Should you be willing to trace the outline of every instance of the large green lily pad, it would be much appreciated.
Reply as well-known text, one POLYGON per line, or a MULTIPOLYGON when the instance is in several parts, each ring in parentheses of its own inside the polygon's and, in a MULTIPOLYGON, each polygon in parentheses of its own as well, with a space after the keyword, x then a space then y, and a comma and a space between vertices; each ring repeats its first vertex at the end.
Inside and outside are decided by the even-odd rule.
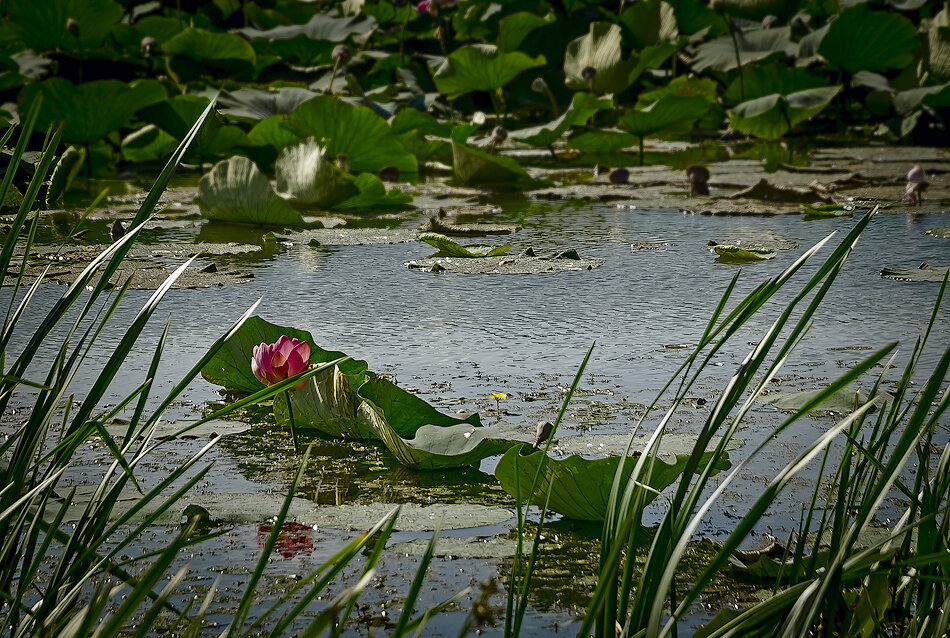
POLYGON ((645 109, 639 110, 627 110, 620 121, 621 126, 626 130, 641 137, 679 128, 690 125, 708 112, 709 104, 702 96, 683 96, 672 94, 667 94, 645 109))
MULTIPOLYGON (((866 403, 868 399, 867 393, 861 389, 851 385, 834 394, 813 410, 821 412, 831 412, 841 415, 849 414, 866 403)), ((788 392, 777 392, 761 397, 760 402, 766 405, 770 405, 783 412, 797 412, 824 390, 819 389, 788 392)), ((888 396, 883 393, 875 397, 873 401, 875 405, 880 406, 886 402, 888 396)))
MULTIPOLYGON (((603 521, 606 517, 613 480, 622 460, 622 486, 630 479, 638 459, 632 457, 613 457, 589 460, 574 455, 562 460, 546 457, 543 450, 531 451, 532 447, 523 445, 509 449, 499 462, 496 471, 496 476, 509 494, 520 494, 520 501, 536 505, 543 506, 549 495, 548 508, 568 518, 592 521, 603 521), (534 494, 529 492, 540 465, 546 459, 534 494)), ((657 458, 645 462, 645 474, 640 480, 658 492, 647 492, 644 502, 649 503, 664 489, 677 481, 685 468, 689 456, 677 455, 673 464, 657 458), (642 481, 648 472, 650 479, 642 481)), ((730 466, 727 458, 721 458, 714 467, 716 472, 726 469, 730 466)), ((703 455, 703 462, 707 462, 713 453, 708 452, 703 455)))
POLYGON ((108 36, 113 25, 121 19, 124 12, 122 6, 112 0, 9 0, 5 5, 5 20, 0 28, 0 36, 3 40, 22 41, 27 48, 40 53, 56 49, 73 50, 80 48, 87 49, 96 47, 108 36), (71 17, 80 28, 74 33, 68 30, 67 22, 71 17))
POLYGON ((509 133, 510 138, 519 140, 525 143, 538 146, 549 147, 558 140, 573 127, 585 125, 594 114, 602 110, 610 108, 613 104, 612 100, 599 98, 594 95, 582 92, 574 93, 571 105, 560 117, 546 124, 517 130, 509 133))
POLYGON ((427 425, 438 427, 447 427, 462 424, 481 427, 480 416, 474 413, 461 417, 445 415, 420 398, 397 386, 389 380, 371 374, 357 392, 359 398, 368 403, 375 414, 372 419, 384 418, 390 431, 401 437, 408 438, 414 437, 419 429, 427 425))
POLYGON ((813 117, 825 109, 841 90, 841 86, 831 86, 807 89, 786 95, 775 93, 739 104, 731 114, 730 120, 732 128, 769 140, 778 139, 790 131, 796 125, 813 117))
POLYGON ((472 91, 493 92, 505 86, 523 71, 545 65, 545 58, 541 56, 533 58, 519 51, 502 51, 497 46, 489 44, 471 44, 460 48, 451 53, 433 76, 437 89, 451 99, 455 99, 472 91))
POLYGON ((442 234, 433 232, 423 232, 419 234, 418 239, 438 249, 437 257, 448 257, 481 258, 507 254, 511 247, 510 243, 499 246, 480 245, 464 246, 442 234))
MULTIPOLYGON (((321 364, 346 356, 340 352, 327 351, 317 346, 309 332, 273 324, 257 316, 251 316, 231 338, 226 341, 221 349, 201 370, 202 376, 210 382, 229 389, 250 394, 259 391, 265 387, 251 372, 252 348, 262 343, 275 343, 282 335, 308 342, 311 349, 311 364, 321 364)), ((347 374, 356 375, 366 370, 367 365, 365 361, 351 360, 340 364, 341 370, 347 374)))
POLYGON ((89 144, 100 141, 111 133, 127 125, 134 114, 143 108, 166 99, 165 90, 159 82, 154 80, 145 80, 129 83, 112 80, 100 80, 76 85, 64 78, 53 78, 26 86, 21 93, 19 100, 21 112, 26 112, 38 94, 42 93, 44 97, 37 124, 39 129, 44 129, 52 123, 64 121, 63 139, 68 143, 89 144))
POLYGON ((452 144, 454 171, 457 178, 464 184, 477 184, 494 185, 515 183, 525 181, 530 182, 531 178, 521 166, 514 160, 508 157, 496 156, 453 140, 452 144))
POLYGON ((402 173, 415 173, 418 169, 416 158, 399 144, 387 123, 372 110, 366 107, 352 105, 330 96, 318 96, 299 105, 294 111, 288 124, 299 137, 313 137, 323 141, 326 145, 329 156, 333 158, 343 154, 351 171, 377 173, 381 168, 394 167, 402 173))
POLYGON ((842 12, 831 24, 817 51, 834 66, 852 74, 862 71, 881 71, 906 67, 913 60, 913 53, 919 42, 917 30, 912 22, 898 13, 871 10, 865 3, 859 3, 842 12))
POLYGON ((251 160, 240 155, 217 163, 210 173, 202 177, 195 200, 206 218, 218 221, 264 225, 303 225, 303 218, 290 204, 275 193, 270 183, 251 160))

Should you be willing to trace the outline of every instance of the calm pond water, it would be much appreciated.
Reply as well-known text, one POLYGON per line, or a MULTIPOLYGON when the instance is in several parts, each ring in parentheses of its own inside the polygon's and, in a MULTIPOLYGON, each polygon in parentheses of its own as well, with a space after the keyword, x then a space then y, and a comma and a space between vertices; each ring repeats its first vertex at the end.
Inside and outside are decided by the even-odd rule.
MULTIPOLYGON (((698 429, 723 382, 786 303, 858 217, 804 221, 801 216, 719 217, 587 203, 548 203, 514 198, 491 201, 503 207, 490 221, 519 223, 525 229, 508 237, 513 251, 574 248, 583 256, 605 260, 602 267, 589 271, 534 275, 467 275, 409 270, 403 264, 433 252, 422 243, 338 247, 282 246, 275 255, 214 259, 251 268, 256 276, 250 283, 232 287, 171 291, 117 384, 112 402, 142 382, 165 312, 173 317, 160 378, 165 391, 250 304, 262 297, 258 314, 270 321, 311 331, 319 345, 367 360, 372 370, 387 373, 445 411, 480 410, 488 424, 498 419, 532 427, 540 418, 552 418, 590 342, 598 343, 560 434, 629 432, 640 405, 651 401, 697 340, 737 266, 718 263, 706 244, 740 234, 777 236, 798 242, 799 248, 779 252, 775 260, 743 266, 735 299, 786 267, 807 248, 833 231, 838 235, 716 362, 695 394, 700 401, 684 408, 671 430, 687 434, 698 429), (636 242, 666 242, 662 250, 635 250, 636 242), (489 394, 506 392, 498 411, 489 394)), ((940 285, 882 279, 880 268, 950 264, 950 241, 926 235, 926 229, 950 225, 950 213, 919 216, 880 214, 872 221, 816 317, 812 329, 781 374, 776 389, 795 390, 819 387, 877 348, 899 339, 905 357, 927 323, 940 285)), ((315 452, 300 494, 320 503, 470 503, 510 509, 514 504, 489 475, 495 460, 485 460, 480 471, 416 474, 403 470, 374 445, 316 440, 315 452)), ((561 521, 551 530, 525 635, 577 632, 568 624, 582 611, 595 570, 598 530, 561 521)), ((259 425, 248 433, 226 438, 208 456, 216 464, 198 490, 208 493, 283 493, 297 465, 286 433, 272 427, 266 409, 244 415, 259 425)), ((722 539, 766 480, 833 421, 822 416, 802 421, 767 454, 751 463, 742 485, 727 493, 699 530, 703 536, 722 539)), ((242 523, 192 556, 191 592, 200 594, 220 572, 223 586, 237 588, 259 555, 259 527, 242 523)), ((307 533, 287 556, 275 555, 262 596, 274 601, 283 587, 339 549, 354 533, 321 528, 307 533)), ((506 560, 465 556, 437 558, 417 609, 464 587, 507 575, 506 560)), ((401 544, 381 566, 382 581, 365 595, 361 616, 379 622, 390 600, 400 600, 417 559, 401 544)), ((796 524, 807 480, 791 487, 755 532, 785 538, 796 524)), ((97 351, 90 356, 90 371, 106 359, 126 324, 151 293, 131 290, 97 351)), ((201 380, 190 387, 168 418, 194 418, 222 399, 217 388, 201 380)), ((783 416, 768 406, 755 410, 739 435, 746 445, 732 453, 741 459, 783 416)), ((929 371, 950 340, 950 309, 944 304, 920 372, 929 371)), ((444 532, 445 536, 510 542, 513 519, 501 524, 444 532)), ((178 441, 144 471, 155 481, 169 464, 200 447, 195 441, 178 441)), ((428 633, 456 632, 477 592, 456 610, 431 621, 428 633)), ((47 308, 64 288, 45 284, 33 308, 47 308)), ((194 230, 171 230, 153 237, 161 241, 194 241, 194 230)), ((411 543, 430 536, 426 531, 401 531, 392 542, 411 543)), ((259 241, 259 230, 227 231, 228 240, 259 241)), ((158 527, 144 545, 171 536, 175 530, 158 527)), ((213 609, 219 622, 236 603, 226 600, 213 609)), ((201 239, 207 241, 220 231, 201 229, 201 239)), ((503 590, 490 601, 503 606, 503 590)), ((710 617, 698 609, 697 623, 710 617)), ((417 227, 420 217, 404 222, 417 227)))

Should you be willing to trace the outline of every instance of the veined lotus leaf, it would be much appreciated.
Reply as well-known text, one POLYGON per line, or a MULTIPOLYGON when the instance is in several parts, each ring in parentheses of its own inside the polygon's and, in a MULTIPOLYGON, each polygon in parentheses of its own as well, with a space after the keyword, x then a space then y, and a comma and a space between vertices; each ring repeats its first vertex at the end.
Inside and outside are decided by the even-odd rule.
MULTIPOLYGON (((251 394, 266 387, 254 375, 251 369, 252 348, 262 343, 274 343, 283 335, 310 343, 311 350, 310 364, 316 365, 335 360, 344 356, 342 352, 326 351, 316 345, 311 334, 306 331, 273 324, 257 316, 253 316, 244 322, 235 334, 226 341, 222 347, 202 369, 201 374, 209 382, 229 389, 251 394)), ((339 365, 342 372, 347 375, 358 376, 367 370, 367 362, 359 360, 349 360, 339 365)))
POLYGON ((614 102, 610 99, 602 98, 587 93, 579 92, 574 94, 570 107, 558 118, 553 121, 543 125, 513 131, 509 133, 509 137, 532 145, 548 147, 558 140, 569 130, 575 126, 583 126, 596 113, 602 110, 611 108, 614 102))
POLYGON ((492 257, 507 254, 511 247, 510 243, 499 246, 491 246, 482 244, 463 246, 446 236, 438 233, 430 232, 423 232, 418 235, 418 239, 440 250, 434 257, 448 257, 471 258, 492 257))
POLYGON ((336 18, 323 14, 317 14, 305 24, 279 26, 266 30, 251 28, 238 29, 234 31, 250 40, 261 38, 268 40, 284 40, 302 36, 315 41, 327 41, 339 43, 352 36, 366 35, 378 25, 374 19, 361 16, 349 18, 336 18))
POLYGON ((153 124, 148 124, 127 135, 121 142, 121 152, 124 160, 130 162, 140 162, 157 160, 169 156, 177 147, 180 141, 153 124))
POLYGON ((275 115, 264 119, 255 125, 247 135, 252 144, 260 146, 269 146, 275 149, 280 149, 298 143, 302 138, 290 129, 288 116, 275 115))
POLYGON ((619 122, 624 129, 638 136, 643 137, 667 131, 687 127, 707 113, 710 105, 703 96, 692 96, 686 97, 668 93, 644 110, 629 110, 624 113, 619 122))
POLYGON ((412 201, 412 196, 396 188, 392 188, 387 191, 385 185, 378 176, 368 173, 362 173, 353 181, 358 193, 331 207, 335 210, 346 211, 363 211, 389 209, 394 210, 401 210, 409 207, 412 201))
POLYGON ((464 184, 498 184, 513 183, 521 181, 531 181, 530 177, 518 163, 510 158, 491 155, 484 151, 453 141, 452 142, 454 172, 457 178, 464 184))
POLYGON ((816 218, 823 218, 849 216, 853 216, 853 209, 845 207, 839 204, 821 204, 817 206, 803 203, 801 205, 802 211, 807 217, 816 218))
MULTIPOLYGON (((315 430, 327 436, 361 439, 378 439, 375 429, 362 418, 358 410, 361 401, 356 393, 357 388, 363 383, 366 376, 365 370, 358 370, 353 374, 346 374, 337 365, 310 378, 303 388, 289 392, 293 410, 294 428, 315 430)), ((287 398, 283 396, 275 399, 274 404, 275 419, 282 425, 289 425, 290 416, 287 407, 287 398)))
POLYGON ((780 28, 740 30, 735 31, 736 42, 728 35, 722 36, 699 46, 692 67, 697 73, 710 69, 715 71, 726 72, 736 69, 739 64, 736 57, 736 43, 739 49, 739 60, 742 66, 774 56, 785 57, 793 55, 798 48, 790 39, 791 31, 789 26, 780 28))
POLYGON ((292 201, 323 207, 330 207, 345 200, 359 192, 352 176, 342 170, 330 159, 326 158, 325 149, 313 138, 308 138, 300 143, 283 149, 277 159, 275 166, 277 182, 276 190, 279 195, 292 201))
MULTIPOLYGON (((192 94, 177 95, 145 109, 140 114, 141 118, 155 124, 179 141, 187 135, 193 124, 211 101, 207 97, 192 94)), ((187 159, 191 160, 231 154, 236 147, 253 145, 243 130, 236 126, 223 124, 224 120, 215 113, 206 119, 186 155, 187 159)))
POLYGON ((519 427, 508 425, 477 427, 467 423, 450 426, 422 425, 411 439, 405 439, 397 435, 390 426, 386 415, 372 405, 370 401, 364 401, 360 409, 374 425, 378 436, 397 460, 403 465, 417 470, 435 470, 466 467, 477 464, 485 458, 502 454, 513 446, 533 442, 535 434, 519 427))
POLYGON ((650 91, 640 93, 636 107, 640 109, 646 108, 666 95, 671 94, 683 97, 701 97, 711 104, 717 103, 718 95, 716 82, 708 78, 698 78, 681 75, 664 85, 650 91))
POLYGON ((313 40, 304 35, 299 35, 291 38, 270 40, 260 38, 252 40, 251 44, 258 58, 274 56, 284 63, 304 67, 311 67, 332 64, 332 50, 337 46, 334 42, 326 40, 313 40))
POLYGON ((484 44, 471 44, 460 48, 450 54, 433 76, 437 89, 451 99, 455 99, 472 91, 483 91, 491 93, 505 86, 523 71, 545 65, 544 56, 533 58, 518 51, 504 52, 494 45, 484 44))
POLYGON ((945 5, 942 11, 935 16, 927 33, 928 49, 928 67, 933 75, 945 81, 950 81, 950 6, 945 5))
POLYGON ((195 202, 199 205, 203 216, 212 220, 228 222, 264 225, 303 225, 303 218, 288 202, 277 195, 268 180, 250 159, 239 155, 217 163, 210 172, 201 178, 195 202))
POLYGON ((403 147, 414 156, 420 164, 434 160, 447 164, 452 163, 452 151, 450 143, 442 139, 427 137, 421 130, 413 130, 397 134, 396 138, 403 147))
MULTIPOLYGON (((513 496, 520 496, 521 502, 543 506, 550 492, 548 508, 568 518, 592 521, 604 521, 607 512, 613 481, 619 466, 623 462, 621 486, 630 480, 638 459, 634 457, 612 457, 590 460, 577 456, 570 456, 561 460, 546 457, 543 450, 534 450, 529 444, 510 448, 498 463, 495 474, 504 489, 513 496), (529 493, 543 460, 543 465, 534 494, 529 493)), ((658 458, 646 461, 640 481, 657 492, 645 491, 644 504, 649 503, 664 489, 677 481, 686 467, 689 455, 676 455, 672 464, 658 458)), ((713 472, 717 473, 731 466, 726 455, 714 461, 713 472)), ((713 452, 705 452, 700 460, 703 465, 712 459, 713 452)))
POLYGON ((5 13, 6 19, 0 27, 0 42, 21 42, 28 48, 40 53, 57 49, 70 50, 95 48, 108 36, 113 25, 121 19, 124 12, 122 6, 112 0, 7 0, 5 13), (67 22, 71 17, 80 26, 76 34, 67 30, 67 22))
POLYGON ((169 71, 179 76, 184 80, 213 73, 208 67, 234 73, 249 72, 253 70, 257 61, 255 51, 246 40, 234 34, 213 32, 197 28, 189 27, 163 44, 160 49, 169 59, 169 71))
POLYGON ((877 71, 906 68, 913 60, 913 53, 919 43, 917 29, 911 21, 897 13, 871 10, 866 4, 858 4, 844 11, 832 22, 817 51, 833 66, 842 69, 851 74, 864 70, 877 71))
POLYGON ((922 87, 897 93, 894 97, 894 108, 898 114, 908 114, 922 104, 936 108, 940 108, 950 106, 950 82, 942 85, 922 87))
MULTIPOLYGON (((853 385, 849 385, 828 398, 812 411, 833 412, 839 415, 847 415, 868 402, 868 396, 866 392, 853 385)), ((763 404, 770 405, 783 412, 797 412, 824 390, 818 389, 792 392, 778 392, 763 396, 758 400, 763 404)), ((885 404, 891 397, 886 392, 882 392, 873 399, 874 405, 879 407, 885 404)))
POLYGON ((777 93, 745 102, 736 106, 731 113, 730 120, 732 128, 751 134, 764 139, 773 140, 780 138, 794 126, 813 117, 823 110, 841 90, 840 86, 814 88, 785 95, 781 95, 777 93))
POLYGON ((294 133, 302 137, 312 136, 325 142, 328 154, 332 157, 344 155, 351 171, 376 173, 383 168, 393 166, 402 173, 415 173, 419 169, 416 159, 399 144, 386 121, 367 107, 352 105, 330 96, 318 96, 299 105, 294 111, 288 123, 294 133))
POLYGON ((417 130, 425 134, 448 139, 451 135, 453 126, 452 122, 440 121, 430 114, 415 108, 407 108, 399 111, 391 120, 390 125, 393 133, 400 134, 417 130))
POLYGON ((535 30, 555 22, 555 16, 553 12, 549 12, 543 16, 527 11, 520 11, 503 17, 499 22, 499 30, 496 42, 499 49, 503 51, 517 51, 524 40, 535 30))
POLYGON ((291 87, 283 87, 278 89, 264 90, 248 88, 222 92, 217 102, 217 107, 220 112, 228 116, 255 121, 259 121, 274 115, 289 115, 300 104, 316 96, 315 92, 306 89, 291 87))
POLYGON ((571 137, 568 142, 568 146, 589 154, 608 153, 614 153, 636 145, 640 137, 617 130, 594 130, 581 132, 571 137))
POLYGON ((127 125, 134 114, 143 108, 166 99, 165 89, 156 80, 143 80, 131 83, 127 83, 116 80, 102 80, 76 85, 63 78, 51 78, 40 82, 28 85, 20 94, 19 100, 21 112, 28 112, 26 106, 32 103, 38 93, 43 93, 44 97, 37 124, 38 130, 44 129, 53 122, 65 121, 63 140, 70 143, 89 144, 100 141, 111 133, 127 125))
POLYGON ((681 34, 689 36, 700 36, 704 35, 717 36, 730 31, 724 16, 709 8, 708 3, 698 2, 691 0, 665 0, 672 8, 675 16, 677 29, 681 34))
POLYGON ((630 86, 632 73, 637 65, 634 60, 623 58, 622 41, 622 31, 620 26, 604 22, 591 22, 588 33, 570 42, 566 48, 564 64, 565 84, 572 91, 590 90, 597 94, 618 93, 630 86), (584 68, 593 68, 596 72, 591 83, 582 76, 584 68))
POLYGON ((660 0, 641 0, 627 5, 620 17, 620 22, 626 32, 628 42, 637 50, 663 42, 676 40, 678 33, 674 11, 669 4, 660 0))
POLYGON ((782 64, 772 64, 764 66, 759 66, 743 69, 741 84, 738 77, 730 83, 724 95, 725 101, 735 104, 777 93, 785 95, 809 89, 827 86, 827 80, 817 76, 804 69, 789 66, 782 64))
POLYGON ((760 249, 724 244, 717 244, 712 246, 712 250, 719 256, 717 259, 720 263, 743 264, 773 259, 776 251, 768 249, 760 249))
POLYGON ((65 193, 69 190, 72 183, 82 167, 86 157, 86 151, 85 147, 70 146, 60 157, 52 173, 46 196, 46 206, 50 208, 60 203, 65 193))
MULTIPOLYGON (((482 426, 478 413, 472 413, 462 418, 446 415, 440 412, 424 400, 400 388, 386 379, 378 377, 370 373, 357 392, 358 398, 369 404, 370 412, 360 407, 358 411, 362 417, 369 417, 375 421, 381 418, 385 419, 388 429, 397 436, 405 438, 415 437, 418 430, 424 426, 447 427, 463 424, 478 427, 482 426)), ((378 429, 379 423, 372 423, 371 426, 378 429)))
POLYGON ((950 266, 931 266, 927 263, 923 263, 917 268, 885 268, 881 270, 881 276, 888 279, 892 279, 900 281, 919 281, 942 282, 950 271, 950 266))

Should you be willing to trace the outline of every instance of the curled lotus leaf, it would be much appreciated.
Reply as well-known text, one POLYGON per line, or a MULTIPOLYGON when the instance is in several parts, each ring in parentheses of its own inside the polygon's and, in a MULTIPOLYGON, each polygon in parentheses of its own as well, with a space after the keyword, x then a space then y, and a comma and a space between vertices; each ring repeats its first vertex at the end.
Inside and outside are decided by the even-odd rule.
POLYGON ((597 94, 618 93, 630 86, 632 73, 636 66, 634 61, 623 56, 622 31, 620 26, 604 22, 591 22, 588 33, 570 42, 566 48, 564 64, 565 84, 569 89, 576 91, 589 90, 597 94), (584 77, 584 69, 592 69, 596 72, 591 81, 584 77))
POLYGON ((269 181, 249 158, 236 156, 217 163, 210 172, 201 178, 196 199, 203 216, 209 219, 228 222, 264 225, 303 225, 303 218, 288 202, 276 194, 269 181))
POLYGON ((510 243, 499 246, 492 246, 483 244, 464 246, 442 234, 433 232, 424 232, 419 234, 418 239, 438 249, 437 257, 450 257, 471 258, 492 257, 507 254, 511 247, 510 243))
POLYGON ((548 147, 558 140, 574 126, 583 126, 595 113, 613 106, 612 99, 600 98, 589 93, 579 92, 574 94, 571 104, 561 116, 549 123, 510 132, 509 137, 532 145, 548 147))
POLYGON ((778 139, 790 131, 794 126, 817 115, 826 108, 841 90, 842 86, 832 86, 807 89, 786 95, 776 93, 744 102, 736 106, 729 117, 733 128, 768 140, 778 139))

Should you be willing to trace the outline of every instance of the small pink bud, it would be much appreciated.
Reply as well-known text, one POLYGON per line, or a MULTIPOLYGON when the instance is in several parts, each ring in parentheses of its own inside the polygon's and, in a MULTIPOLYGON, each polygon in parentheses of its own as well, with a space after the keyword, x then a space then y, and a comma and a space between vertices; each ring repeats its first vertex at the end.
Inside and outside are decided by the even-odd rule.
POLYGON ((71 17, 66 20, 66 27, 69 32, 74 34, 78 34, 79 30, 79 23, 73 18, 71 17))

